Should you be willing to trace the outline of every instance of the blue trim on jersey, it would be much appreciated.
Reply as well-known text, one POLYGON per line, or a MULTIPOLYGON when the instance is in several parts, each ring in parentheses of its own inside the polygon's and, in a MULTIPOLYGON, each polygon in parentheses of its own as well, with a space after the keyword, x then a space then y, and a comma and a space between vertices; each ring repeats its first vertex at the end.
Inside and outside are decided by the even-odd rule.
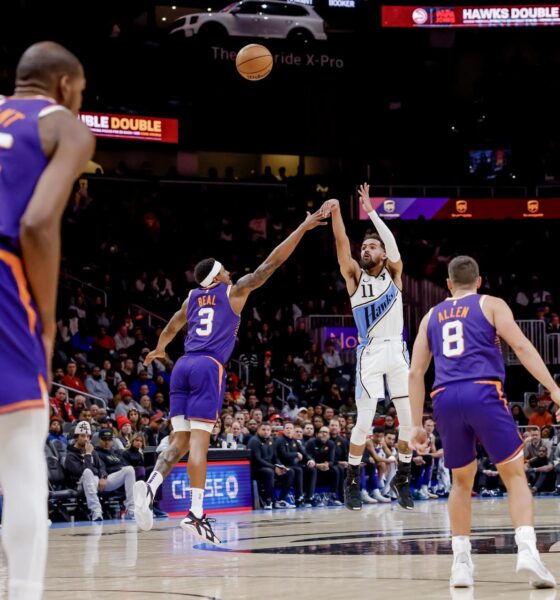
POLYGON ((392 306, 399 292, 398 288, 393 281, 382 295, 368 303, 352 309, 354 318, 358 331, 360 343, 366 343, 370 333, 377 323, 385 316, 392 306))

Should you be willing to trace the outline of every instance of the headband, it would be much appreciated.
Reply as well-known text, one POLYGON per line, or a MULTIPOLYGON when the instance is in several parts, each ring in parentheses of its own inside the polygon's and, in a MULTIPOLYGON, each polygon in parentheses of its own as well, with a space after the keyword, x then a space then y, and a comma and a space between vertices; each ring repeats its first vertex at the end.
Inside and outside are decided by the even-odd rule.
POLYGON ((219 273, 221 271, 222 265, 219 261, 216 260, 212 268, 208 274, 200 283, 200 287, 207 287, 212 284, 214 279, 219 273))

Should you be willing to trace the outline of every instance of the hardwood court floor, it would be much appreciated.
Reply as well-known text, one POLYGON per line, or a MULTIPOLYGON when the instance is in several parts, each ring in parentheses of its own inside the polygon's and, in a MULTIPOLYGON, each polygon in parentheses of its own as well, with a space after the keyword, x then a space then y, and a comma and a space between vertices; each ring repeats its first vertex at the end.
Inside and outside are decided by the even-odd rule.
MULTIPOLYGON (((139 533, 134 523, 112 521, 102 525, 76 524, 72 527, 53 526, 50 531, 45 600, 111 599, 146 600, 169 598, 230 600, 234 599, 339 600, 377 599, 468 600, 498 599, 551 600, 557 597, 555 590, 534 591, 514 574, 515 546, 507 512, 507 502, 502 499, 474 500, 473 542, 476 585, 474 590, 449 591, 450 547, 446 500, 418 503, 414 512, 404 512, 389 506, 371 505, 356 514, 341 508, 265 511, 217 515, 217 532, 225 542, 219 550, 200 545, 178 527, 178 520, 157 521, 153 531, 139 533)), ((556 498, 543 498, 536 501, 536 520, 540 550, 547 565, 560 580, 560 501, 556 498)), ((5 590, 5 563, 2 559, 0 571, 0 590, 5 590)))

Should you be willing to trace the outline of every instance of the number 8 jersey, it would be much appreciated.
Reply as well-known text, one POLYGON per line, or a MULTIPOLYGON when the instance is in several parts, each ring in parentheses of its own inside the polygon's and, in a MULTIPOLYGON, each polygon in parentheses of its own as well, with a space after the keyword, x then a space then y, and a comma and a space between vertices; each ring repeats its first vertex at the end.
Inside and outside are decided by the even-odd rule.
POLYGON ((504 381, 505 369, 501 351, 500 339, 495 328, 484 315, 482 307, 486 297, 474 293, 458 298, 448 298, 433 308, 430 313, 427 329, 428 342, 435 361, 435 375, 434 388, 453 382, 467 380, 482 380, 486 379, 504 381))
POLYGON ((185 352, 189 354, 194 353, 203 354, 216 359, 223 365, 228 361, 234 348, 240 322, 240 316, 233 311, 229 299, 230 286, 224 283, 220 283, 210 288, 194 288, 189 294, 187 308, 188 335, 185 341, 185 352))

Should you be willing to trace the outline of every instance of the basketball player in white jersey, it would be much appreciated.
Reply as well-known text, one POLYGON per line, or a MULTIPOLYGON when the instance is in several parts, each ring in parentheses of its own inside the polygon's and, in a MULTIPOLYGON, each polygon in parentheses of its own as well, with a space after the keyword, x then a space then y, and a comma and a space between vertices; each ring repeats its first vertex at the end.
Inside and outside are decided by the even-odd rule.
POLYGON ((360 491, 360 464, 368 435, 374 419, 378 399, 385 396, 384 376, 386 379, 391 399, 396 409, 399 422, 399 459, 397 472, 391 483, 391 488, 397 496, 400 506, 411 510, 414 506, 409 487, 412 452, 408 444, 410 432, 411 416, 408 392, 408 352, 402 336, 403 330, 402 276, 403 264, 394 236, 372 207, 369 197, 369 184, 362 184, 359 189, 360 203, 371 219, 378 233, 367 237, 362 244, 359 264, 352 256, 350 243, 346 233, 338 200, 329 200, 321 207, 325 215, 331 214, 339 265, 347 287, 359 336, 359 345, 357 351, 356 402, 358 411, 357 420, 351 434, 348 472, 344 487, 345 505, 349 510, 360 510, 362 506, 360 491))

